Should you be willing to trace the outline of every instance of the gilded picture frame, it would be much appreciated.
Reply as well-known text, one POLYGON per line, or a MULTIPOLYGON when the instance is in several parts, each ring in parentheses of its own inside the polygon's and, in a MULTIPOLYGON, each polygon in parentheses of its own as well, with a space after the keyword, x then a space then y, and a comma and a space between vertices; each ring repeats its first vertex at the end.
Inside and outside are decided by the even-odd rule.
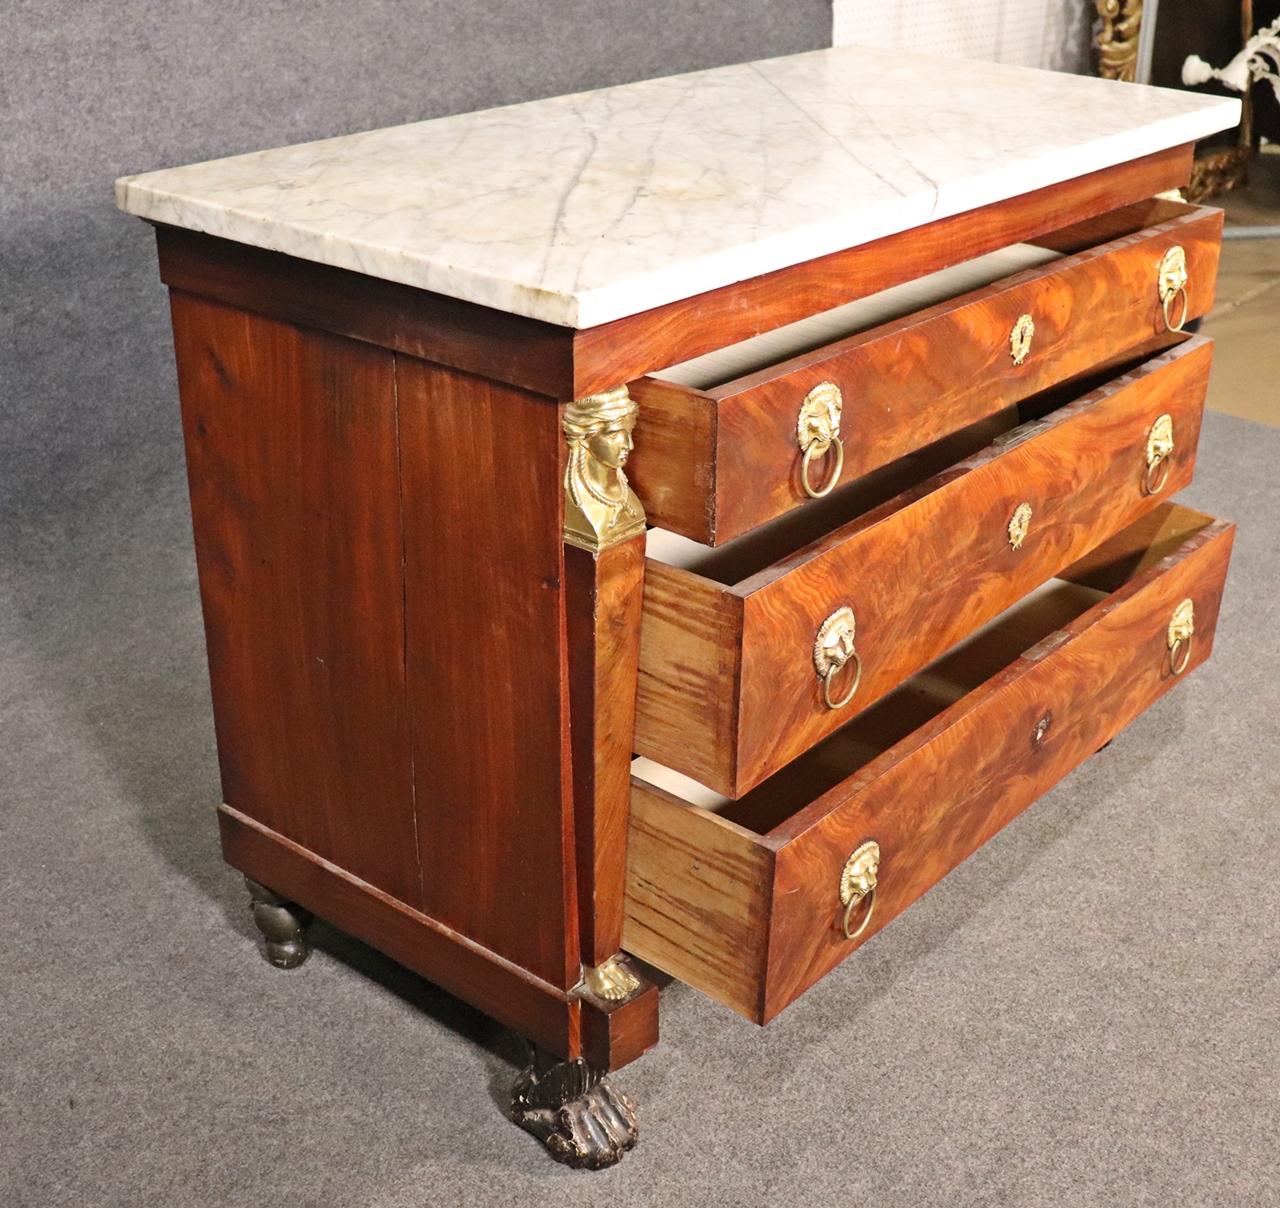
MULTIPOLYGON (((1093 0, 1099 23, 1097 40, 1098 72, 1103 78, 1145 82, 1149 77, 1154 37, 1154 19, 1157 0, 1093 0)), ((1247 92, 1243 99, 1242 116, 1236 145, 1197 156, 1189 185, 1182 191, 1189 201, 1199 201, 1240 186, 1247 180, 1248 166, 1253 150, 1253 123, 1251 99, 1247 92)), ((1242 46, 1253 34, 1253 0, 1240 0, 1242 46)))

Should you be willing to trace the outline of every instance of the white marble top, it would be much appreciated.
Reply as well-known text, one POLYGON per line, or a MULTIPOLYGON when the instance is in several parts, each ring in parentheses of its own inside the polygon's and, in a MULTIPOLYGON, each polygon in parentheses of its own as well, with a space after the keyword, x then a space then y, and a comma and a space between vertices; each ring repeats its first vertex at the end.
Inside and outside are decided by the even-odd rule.
POLYGON ((1239 122, 1239 101, 1014 67, 842 47, 477 112, 123 178, 116 184, 118 205, 130 213, 568 326, 589 327, 1205 136, 1239 122))

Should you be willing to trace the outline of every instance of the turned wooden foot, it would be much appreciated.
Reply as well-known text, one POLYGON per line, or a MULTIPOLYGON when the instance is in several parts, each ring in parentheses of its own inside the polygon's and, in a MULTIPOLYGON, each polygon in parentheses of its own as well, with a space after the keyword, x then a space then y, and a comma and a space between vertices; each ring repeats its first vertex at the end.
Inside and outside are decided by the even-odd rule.
POLYGON ((636 1112, 630 1101, 603 1081, 603 1073, 581 1058, 565 1062, 534 1049, 529 1066, 518 1079, 513 1090, 513 1120, 541 1140, 554 1159, 576 1168, 599 1169, 615 1165, 637 1140, 636 1112))
POLYGON ((251 906, 254 922, 265 939, 264 958, 275 967, 286 969, 297 967, 304 963, 311 950, 304 933, 312 920, 312 915, 307 911, 246 876, 245 880, 251 896, 251 906))

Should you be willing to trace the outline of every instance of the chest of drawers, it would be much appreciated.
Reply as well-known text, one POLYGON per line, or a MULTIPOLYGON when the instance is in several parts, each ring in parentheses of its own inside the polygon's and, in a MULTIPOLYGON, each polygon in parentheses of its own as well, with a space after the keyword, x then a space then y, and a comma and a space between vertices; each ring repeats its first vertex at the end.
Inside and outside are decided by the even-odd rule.
POLYGON ((635 1142, 635 1108, 603 1078, 657 1042, 660 976, 676 976, 760 1024, 774 1017, 1209 655, 1234 529, 1169 501, 1191 478, 1213 346, 1185 329, 1211 305, 1222 215, 1169 197, 1190 173, 1191 141, 1235 122, 1237 103, 1090 80, 841 48, 123 178, 119 204, 156 225, 162 278, 169 288, 223 796, 218 818, 226 860, 246 875, 269 960, 301 964, 313 913, 345 929, 508 1025, 532 1043, 512 1111, 561 1161, 608 1166, 635 1142))

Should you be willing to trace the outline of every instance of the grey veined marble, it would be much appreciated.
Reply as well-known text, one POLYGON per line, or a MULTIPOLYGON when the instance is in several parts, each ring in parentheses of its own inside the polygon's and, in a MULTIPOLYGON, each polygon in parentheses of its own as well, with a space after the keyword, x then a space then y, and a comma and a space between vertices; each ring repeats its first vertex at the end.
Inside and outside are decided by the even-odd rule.
POLYGON ((588 327, 1209 135, 1239 122, 1239 101, 1009 66, 933 58, 851 46, 744 64, 396 127, 123 178, 116 183, 118 205, 130 213, 564 325, 588 327))

